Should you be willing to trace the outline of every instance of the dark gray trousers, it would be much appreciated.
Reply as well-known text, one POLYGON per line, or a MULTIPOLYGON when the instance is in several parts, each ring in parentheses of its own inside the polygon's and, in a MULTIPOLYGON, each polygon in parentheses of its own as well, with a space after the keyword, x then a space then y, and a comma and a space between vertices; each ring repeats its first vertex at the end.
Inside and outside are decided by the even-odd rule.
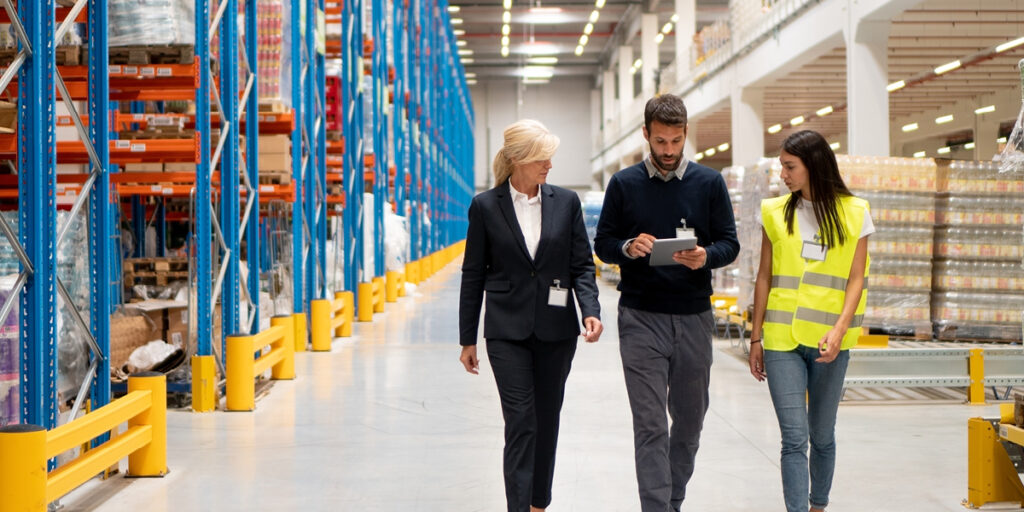
POLYGON ((709 404, 708 390, 712 360, 712 336, 715 320, 711 311, 688 315, 677 315, 648 312, 619 306, 618 326, 625 381, 633 419, 636 471, 642 512, 670 512, 679 509, 685 497, 685 488, 692 474, 704 418, 709 404), (671 421, 671 429, 666 414, 666 407, 671 421))

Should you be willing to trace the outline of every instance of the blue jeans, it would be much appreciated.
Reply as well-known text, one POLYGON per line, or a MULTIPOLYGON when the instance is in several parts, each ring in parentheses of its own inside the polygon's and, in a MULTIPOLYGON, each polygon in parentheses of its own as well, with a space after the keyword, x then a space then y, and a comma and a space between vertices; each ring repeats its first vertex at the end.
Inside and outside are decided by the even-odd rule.
POLYGON ((842 394, 845 375, 849 360, 849 350, 842 350, 832 363, 819 363, 814 361, 819 357, 818 349, 801 345, 790 351, 765 351, 764 360, 770 392, 782 434, 781 469, 785 504, 788 512, 808 512, 809 505, 822 509, 828 504, 835 463, 835 425, 838 407, 842 394), (808 444, 810 444, 810 456, 808 459, 808 444))

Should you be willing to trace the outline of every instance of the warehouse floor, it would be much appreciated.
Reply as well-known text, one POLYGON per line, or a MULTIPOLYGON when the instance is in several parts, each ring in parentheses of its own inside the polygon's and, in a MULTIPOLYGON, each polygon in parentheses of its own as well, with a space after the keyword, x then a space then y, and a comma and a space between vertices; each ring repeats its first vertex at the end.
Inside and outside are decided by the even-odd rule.
MULTIPOLYGON (((484 357, 480 377, 465 373, 458 361, 457 318, 459 259, 369 323, 356 326, 356 337, 336 341, 330 354, 297 354, 295 382, 277 382, 252 413, 170 411, 168 422, 170 474, 161 479, 94 480, 63 499, 64 511, 276 511, 457 512, 505 510, 502 477, 502 422, 494 380, 484 357)), ((839 409, 838 464, 829 512, 959 511, 966 492, 966 419, 997 414, 996 406, 966 406, 954 400, 849 400, 839 409)), ((551 511, 639 511, 633 464, 630 419, 618 354, 614 287, 601 283, 606 330, 600 343, 578 347, 566 394, 551 511)), ((778 465, 779 433, 765 385, 754 381, 728 341, 716 341, 710 408, 684 511, 771 511, 783 509, 778 465)))

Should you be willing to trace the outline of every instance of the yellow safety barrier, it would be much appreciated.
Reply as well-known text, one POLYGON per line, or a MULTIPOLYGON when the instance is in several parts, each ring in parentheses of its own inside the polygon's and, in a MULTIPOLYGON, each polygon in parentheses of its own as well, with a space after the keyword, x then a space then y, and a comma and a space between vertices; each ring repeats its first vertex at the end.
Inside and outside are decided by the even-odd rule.
POLYGON ((374 277, 372 282, 373 288, 373 313, 380 313, 384 312, 385 304, 386 286, 384 277, 374 277))
POLYGON ((357 313, 359 322, 371 322, 373 317, 374 297, 373 283, 367 282, 360 282, 357 286, 357 296, 358 304, 357 313))
POLYGON ((11 425, 0 429, 0 512, 47 511, 47 505, 89 480, 123 458, 128 457, 128 477, 158 477, 166 474, 166 377, 154 371, 130 376, 127 395, 82 417, 49 431, 34 425, 11 425), (48 473, 46 461, 114 429, 128 421, 127 431, 80 455, 72 461, 48 473))
POLYGON ((294 359, 293 316, 278 316, 271 319, 271 328, 254 335, 232 335, 227 338, 226 361, 226 408, 230 411, 252 411, 255 407, 255 377, 271 369, 271 378, 275 380, 286 380, 295 378, 294 359), (272 349, 256 358, 255 354, 269 345, 272 349))
POLYGON ((306 317, 305 313, 294 313, 292 316, 293 330, 293 336, 294 352, 302 352, 306 351, 307 347, 308 334, 307 329, 306 317))
POLYGON ((191 386, 192 396, 192 407, 195 412, 209 412, 216 410, 217 398, 217 390, 215 364, 216 366, 215 356, 211 355, 200 356, 200 354, 192 357, 192 382, 191 386))
POLYGON ((332 337, 351 336, 351 324, 354 314, 353 296, 351 292, 337 292, 334 300, 318 299, 311 301, 312 339, 312 351, 330 351, 332 337))
POLYGON ((396 272, 397 278, 396 289, 397 287, 397 297, 401 298, 406 296, 406 275, 403 273, 396 272))
POLYGON ((980 418, 972 418, 968 420, 968 497, 962 504, 969 508, 976 509, 991 503, 1004 502, 1016 502, 1024 509, 1024 486, 1003 441, 1024 447, 1024 430, 1013 424, 1013 404, 1002 404, 1000 420, 980 418))
POLYGON ((420 274, 420 260, 415 260, 417 261, 410 262, 406 264, 406 273, 405 271, 406 280, 410 283, 418 285, 421 281, 420 274))
POLYGON ((392 303, 397 302, 397 300, 400 295, 405 295, 400 291, 404 289, 404 278, 401 273, 394 271, 387 271, 385 277, 385 301, 392 303))

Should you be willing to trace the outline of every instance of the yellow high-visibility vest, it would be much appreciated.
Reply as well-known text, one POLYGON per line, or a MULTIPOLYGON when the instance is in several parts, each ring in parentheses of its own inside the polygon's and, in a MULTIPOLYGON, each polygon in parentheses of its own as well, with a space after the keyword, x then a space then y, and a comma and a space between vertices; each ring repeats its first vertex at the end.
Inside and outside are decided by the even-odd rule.
MULTIPOLYGON (((800 235, 799 218, 795 218, 793 234, 786 232, 785 207, 789 195, 763 200, 761 210, 764 229, 772 245, 772 280, 763 327, 763 345, 766 350, 789 351, 800 345, 817 347, 820 340, 839 320, 845 300, 845 291, 864 220, 869 208, 868 201, 851 196, 839 196, 837 203, 838 212, 846 231, 846 243, 827 249, 824 262, 802 258, 803 241, 800 235)), ((870 261, 868 256, 865 267, 865 284, 853 319, 843 339, 841 348, 845 350, 856 345, 862 326, 867 294, 867 278, 870 261)))

